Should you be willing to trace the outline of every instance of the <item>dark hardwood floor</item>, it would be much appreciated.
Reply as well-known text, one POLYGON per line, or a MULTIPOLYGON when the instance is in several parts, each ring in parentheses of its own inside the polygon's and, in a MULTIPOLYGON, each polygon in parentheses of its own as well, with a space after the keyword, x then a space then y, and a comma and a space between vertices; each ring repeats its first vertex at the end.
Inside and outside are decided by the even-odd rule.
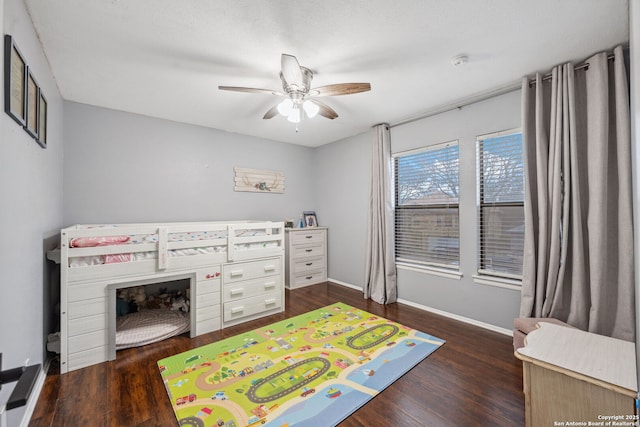
POLYGON ((60 375, 55 364, 51 368, 33 414, 30 426, 177 426, 176 420, 156 365, 157 360, 339 301, 436 336, 448 342, 342 422, 340 427, 371 426, 503 426, 516 427, 524 425, 524 399, 522 391, 522 367, 513 354, 512 339, 507 336, 433 314, 402 304, 379 305, 363 298, 361 292, 335 284, 326 283, 286 292, 286 312, 190 339, 187 334, 143 347, 119 351, 116 360, 60 375))

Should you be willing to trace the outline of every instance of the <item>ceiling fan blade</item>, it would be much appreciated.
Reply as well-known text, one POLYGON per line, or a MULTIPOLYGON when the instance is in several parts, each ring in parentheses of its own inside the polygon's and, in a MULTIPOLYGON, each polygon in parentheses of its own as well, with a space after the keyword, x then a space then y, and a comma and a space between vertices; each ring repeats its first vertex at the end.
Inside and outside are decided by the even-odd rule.
POLYGON ((324 117, 332 120, 338 117, 338 116, 337 112, 330 107, 323 103, 315 99, 307 99, 311 102, 317 105, 319 108, 318 114, 324 117))
POLYGON ((342 83, 340 84, 334 84, 318 87, 311 90, 310 93, 313 96, 333 96, 346 95, 369 91, 371 88, 370 83, 342 83))
POLYGON ((282 96, 285 94, 283 92, 267 89, 251 88, 245 87, 223 86, 218 86, 218 90, 223 90, 241 92, 253 93, 257 93, 282 96))
POLYGON ((278 106, 277 104, 271 108, 267 111, 263 117, 263 119, 270 119, 277 115, 278 113, 278 106))
POLYGON ((303 87, 303 74, 300 66, 295 56, 286 54, 282 54, 281 61, 281 71, 284 81, 290 86, 294 85, 298 87, 303 87))

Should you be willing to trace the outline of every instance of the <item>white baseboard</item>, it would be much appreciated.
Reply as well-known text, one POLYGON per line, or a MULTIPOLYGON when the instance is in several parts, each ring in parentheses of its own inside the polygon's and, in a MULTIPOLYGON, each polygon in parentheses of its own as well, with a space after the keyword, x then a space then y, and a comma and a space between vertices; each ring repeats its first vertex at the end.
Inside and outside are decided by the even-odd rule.
POLYGON ((398 299, 398 302, 429 312, 466 323, 486 329, 491 331, 496 332, 509 336, 513 336, 513 331, 508 329, 462 316, 444 311, 434 308, 415 303, 411 301, 400 299, 398 299))
MULTIPOLYGON (((491 331, 496 332, 509 336, 513 336, 513 331, 508 329, 462 316, 413 302, 408 300, 398 299, 397 302, 425 311, 440 315, 452 319, 456 320, 486 329, 491 331)), ((336 284, 357 290, 362 291, 362 287, 343 282, 329 278, 328 281, 336 284)))

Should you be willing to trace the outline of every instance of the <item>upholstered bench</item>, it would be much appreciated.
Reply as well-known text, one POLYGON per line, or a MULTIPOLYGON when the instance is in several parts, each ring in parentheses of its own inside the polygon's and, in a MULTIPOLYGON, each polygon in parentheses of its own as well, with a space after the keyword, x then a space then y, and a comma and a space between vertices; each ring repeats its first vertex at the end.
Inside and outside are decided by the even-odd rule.
POLYGON ((527 334, 537 328, 538 323, 542 322, 546 322, 568 327, 573 328, 573 326, 559 320, 552 318, 516 318, 514 321, 513 339, 514 351, 524 346, 524 341, 527 334))

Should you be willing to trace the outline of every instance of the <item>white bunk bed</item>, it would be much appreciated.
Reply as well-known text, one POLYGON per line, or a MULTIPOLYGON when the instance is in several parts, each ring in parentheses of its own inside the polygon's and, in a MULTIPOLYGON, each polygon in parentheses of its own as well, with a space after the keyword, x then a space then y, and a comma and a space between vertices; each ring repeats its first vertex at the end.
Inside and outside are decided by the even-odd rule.
POLYGON ((190 331, 192 337, 257 318, 282 311, 284 307, 284 224, 279 222, 235 221, 227 222, 167 223, 159 224, 76 225, 61 230, 61 241, 59 251, 48 256, 61 264, 61 373, 116 358, 116 293, 119 289, 173 280, 190 279, 190 331))

